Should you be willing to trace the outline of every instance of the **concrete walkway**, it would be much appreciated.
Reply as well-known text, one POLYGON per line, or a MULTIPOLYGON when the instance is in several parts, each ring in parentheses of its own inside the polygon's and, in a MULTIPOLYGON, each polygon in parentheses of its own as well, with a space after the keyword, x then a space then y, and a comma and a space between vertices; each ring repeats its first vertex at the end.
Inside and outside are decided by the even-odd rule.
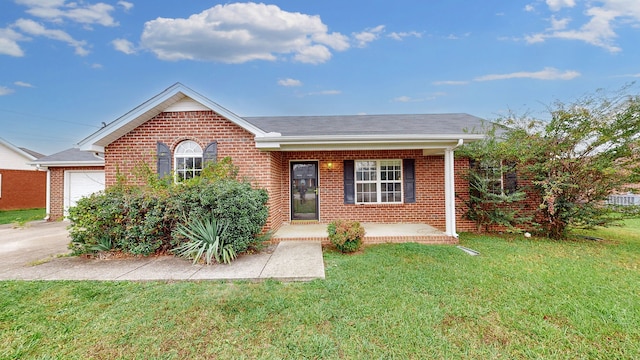
POLYGON ((255 280, 274 279, 282 281, 308 281, 325 277, 321 243, 317 241, 284 241, 259 253, 242 255, 229 265, 193 265, 191 261, 170 256, 118 259, 93 259, 64 256, 68 251, 67 246, 70 241, 65 222, 36 222, 28 224, 25 228, 16 228, 6 225, 0 226, 0 280, 125 280, 138 281, 161 280, 255 280))

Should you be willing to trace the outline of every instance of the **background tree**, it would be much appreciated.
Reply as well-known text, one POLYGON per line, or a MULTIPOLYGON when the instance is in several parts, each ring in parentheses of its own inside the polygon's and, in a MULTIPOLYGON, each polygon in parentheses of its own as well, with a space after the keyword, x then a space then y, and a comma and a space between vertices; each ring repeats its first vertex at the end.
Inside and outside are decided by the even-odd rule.
POLYGON ((627 95, 628 86, 612 95, 604 91, 599 91, 568 104, 556 102, 548 108, 550 120, 544 121, 525 116, 521 117, 509 116, 498 121, 499 127, 489 137, 487 151, 481 156, 515 163, 520 183, 529 183, 528 191, 539 203, 534 215, 542 235, 557 239, 566 238, 569 227, 584 228, 609 225, 617 219, 604 202, 611 193, 629 182, 640 167, 638 160, 640 129, 640 97, 627 95))

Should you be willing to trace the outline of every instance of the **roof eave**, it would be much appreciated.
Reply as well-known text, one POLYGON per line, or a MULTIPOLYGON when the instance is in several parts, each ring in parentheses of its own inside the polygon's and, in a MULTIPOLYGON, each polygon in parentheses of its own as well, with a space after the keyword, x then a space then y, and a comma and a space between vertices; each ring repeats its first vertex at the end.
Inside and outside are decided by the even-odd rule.
POLYGON ((102 166, 106 165, 104 161, 52 161, 42 162, 35 161, 28 163, 29 165, 46 168, 49 167, 87 167, 102 166))
POLYGON ((449 135, 424 135, 420 136, 412 135, 369 135, 351 136, 312 136, 290 137, 285 136, 277 137, 264 137, 255 139, 257 148, 266 151, 299 151, 328 150, 390 150, 413 149, 443 149, 456 146, 461 139, 464 142, 471 142, 483 139, 485 135, 479 134, 453 134, 449 135))

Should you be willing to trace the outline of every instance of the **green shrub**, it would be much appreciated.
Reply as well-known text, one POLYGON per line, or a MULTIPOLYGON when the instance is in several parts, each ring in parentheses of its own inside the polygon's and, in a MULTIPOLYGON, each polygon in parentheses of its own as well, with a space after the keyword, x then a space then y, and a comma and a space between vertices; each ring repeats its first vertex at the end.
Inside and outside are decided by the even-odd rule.
POLYGON ((228 236, 226 232, 228 226, 225 222, 217 220, 212 214, 208 217, 191 220, 186 224, 178 224, 175 231, 188 240, 172 250, 177 256, 193 259, 195 265, 204 255, 204 260, 206 264, 212 264, 214 260, 219 263, 224 263, 228 264, 236 258, 237 254, 229 240, 228 236))
POLYGON ((334 246, 341 252, 346 253, 354 252, 360 249, 365 234, 365 230, 359 222, 348 220, 335 220, 330 223, 327 228, 329 236, 329 239, 334 246))
POLYGON ((227 238, 235 253, 241 253, 254 246, 258 246, 263 237, 258 236, 266 222, 268 211, 266 204, 268 197, 266 190, 253 188, 249 182, 236 180, 234 171, 229 161, 221 161, 220 168, 213 167, 204 174, 212 174, 211 177, 204 176, 178 184, 169 183, 165 185, 153 183, 148 186, 130 186, 123 184, 111 187, 105 191, 80 200, 69 210, 71 247, 75 254, 89 253, 101 248, 110 243, 114 250, 132 254, 146 255, 165 252, 180 245, 186 239, 177 230, 178 225, 194 219, 201 219, 211 215, 227 224, 227 238))
POLYGON ((217 219, 228 224, 226 233, 236 253, 243 253, 257 242, 256 235, 260 233, 267 220, 268 210, 265 205, 268 198, 267 191, 260 189, 253 189, 250 183, 224 179, 210 183, 202 182, 186 185, 173 195, 174 203, 178 214, 187 219, 203 218, 211 214, 217 219))

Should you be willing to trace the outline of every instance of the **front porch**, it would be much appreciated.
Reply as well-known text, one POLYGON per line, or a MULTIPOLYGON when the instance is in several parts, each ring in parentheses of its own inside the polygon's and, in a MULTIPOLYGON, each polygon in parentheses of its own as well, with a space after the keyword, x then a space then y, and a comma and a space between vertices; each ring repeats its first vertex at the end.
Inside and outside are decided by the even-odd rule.
MULTIPOLYGON (((412 242, 424 244, 458 244, 458 238, 451 236, 427 224, 415 223, 361 223, 365 229, 364 244, 397 243, 401 243, 412 242)), ((321 241, 323 245, 330 245, 327 230, 327 224, 314 222, 293 223, 284 223, 273 235, 271 241, 275 243, 282 241, 292 240, 321 241)))

